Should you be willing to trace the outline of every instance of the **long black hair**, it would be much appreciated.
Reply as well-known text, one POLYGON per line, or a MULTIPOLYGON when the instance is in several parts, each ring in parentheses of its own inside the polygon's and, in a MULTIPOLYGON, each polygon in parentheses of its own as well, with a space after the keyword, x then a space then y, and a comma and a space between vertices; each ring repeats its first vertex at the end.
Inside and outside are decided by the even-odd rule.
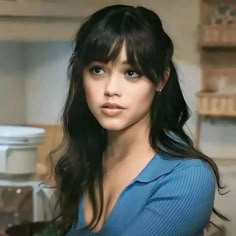
MULTIPOLYGON (((177 73, 172 58, 174 50, 172 41, 164 30, 160 19, 154 12, 143 7, 137 7, 122 5, 115 5, 101 9, 88 18, 82 25, 76 36, 74 49, 68 69, 68 75, 70 82, 69 90, 62 117, 63 123, 64 138, 60 148, 60 158, 55 167, 55 177, 57 185, 57 194, 63 229, 68 230, 71 225, 77 223, 78 215, 79 200, 87 190, 93 209, 93 218, 87 228, 93 229, 101 216, 103 205, 103 174, 102 155, 106 148, 107 140, 106 132, 89 110, 85 97, 83 86, 83 71, 86 66, 93 61, 98 61, 106 63, 116 60, 120 53, 122 46, 126 46, 128 63, 152 81, 155 85, 164 79, 164 74, 167 69, 170 71, 169 78, 161 94, 156 93, 151 106, 150 117, 150 130, 149 139, 151 147, 159 154, 183 158, 194 157, 208 162, 214 172, 219 192, 223 187, 220 183, 220 178, 217 166, 214 161, 195 148, 192 141, 184 131, 184 126, 189 117, 189 110, 181 90, 177 73), (96 199, 95 190, 95 183, 99 190, 99 199, 96 199), (170 135, 172 132, 177 139, 170 135), (100 202, 99 207, 96 200, 100 202)), ((228 219, 214 209, 212 210, 222 219, 228 219)))

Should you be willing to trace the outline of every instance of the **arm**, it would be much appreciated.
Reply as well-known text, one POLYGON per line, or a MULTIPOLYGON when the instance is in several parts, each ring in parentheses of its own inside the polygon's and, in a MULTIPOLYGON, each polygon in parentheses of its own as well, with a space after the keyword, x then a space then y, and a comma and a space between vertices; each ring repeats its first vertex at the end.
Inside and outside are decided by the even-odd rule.
POLYGON ((126 230, 121 236, 131 236, 129 235, 141 236, 195 236, 201 233, 208 223, 212 212, 215 189, 215 179, 213 173, 207 166, 200 165, 189 167, 184 169, 176 170, 163 178, 159 183, 152 196, 147 203, 144 209, 136 219, 126 230))

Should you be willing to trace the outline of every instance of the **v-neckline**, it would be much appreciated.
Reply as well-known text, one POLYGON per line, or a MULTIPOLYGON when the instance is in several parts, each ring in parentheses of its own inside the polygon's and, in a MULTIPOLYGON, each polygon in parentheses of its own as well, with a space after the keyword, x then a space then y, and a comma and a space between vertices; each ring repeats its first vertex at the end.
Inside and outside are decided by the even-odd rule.
MULTIPOLYGON (((136 181, 133 180, 130 184, 126 186, 119 196, 116 202, 111 210, 109 214, 106 218, 104 222, 104 223, 99 231, 96 232, 89 230, 89 233, 93 235, 101 234, 105 229, 108 224, 109 226, 109 222, 112 220, 115 210, 116 212, 116 209, 120 203, 121 199, 123 195, 130 186, 136 182, 136 181)), ((81 216, 80 214, 82 224, 85 226, 87 225, 87 223, 85 217, 85 209, 84 196, 81 200, 81 216)))
MULTIPOLYGON (((117 199, 117 200, 106 219, 105 219, 104 223, 99 231, 96 232, 89 230, 89 233, 92 235, 97 235, 101 234, 112 219, 114 214, 114 213, 118 207, 118 206, 120 203, 122 197, 127 190, 128 189, 136 182, 138 181, 140 175, 144 174, 143 173, 151 164, 155 158, 158 158, 158 154, 154 154, 154 155, 149 161, 135 178, 124 188, 117 199)), ((85 202, 84 195, 81 199, 80 204, 80 217, 82 225, 85 226, 87 225, 85 214, 85 202)))

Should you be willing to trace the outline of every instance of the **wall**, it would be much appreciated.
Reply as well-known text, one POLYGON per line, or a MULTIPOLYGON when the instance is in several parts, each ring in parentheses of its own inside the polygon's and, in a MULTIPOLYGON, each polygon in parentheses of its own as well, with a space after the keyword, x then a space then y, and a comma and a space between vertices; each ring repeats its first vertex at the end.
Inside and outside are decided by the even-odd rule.
POLYGON ((23 78, 24 70, 24 58, 22 61, 23 49, 22 44, 13 42, 10 43, 6 42, 0 42, 0 124, 7 123, 20 123, 24 122, 25 118, 25 97, 24 76, 23 78))
POLYGON ((61 112, 67 89, 67 78, 66 76, 68 63, 71 52, 71 43, 33 43, 25 45, 25 52, 27 59, 27 66, 25 74, 25 80, 26 98, 25 102, 26 106, 26 123, 52 124, 59 123, 61 112))

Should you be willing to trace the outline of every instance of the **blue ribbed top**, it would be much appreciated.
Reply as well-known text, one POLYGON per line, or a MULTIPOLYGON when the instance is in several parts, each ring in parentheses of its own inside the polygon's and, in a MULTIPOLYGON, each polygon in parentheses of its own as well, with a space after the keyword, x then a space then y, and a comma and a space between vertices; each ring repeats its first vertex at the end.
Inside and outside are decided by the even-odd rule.
POLYGON ((165 157, 156 154, 143 170, 122 193, 113 209, 101 230, 96 233, 89 231, 80 231, 81 228, 85 226, 84 211, 84 203, 82 198, 80 201, 80 205, 78 214, 79 218, 77 224, 73 226, 67 236, 162 236, 196 236, 203 235, 203 230, 209 222, 213 206, 215 190, 215 178, 213 172, 207 163, 198 159, 165 157))

